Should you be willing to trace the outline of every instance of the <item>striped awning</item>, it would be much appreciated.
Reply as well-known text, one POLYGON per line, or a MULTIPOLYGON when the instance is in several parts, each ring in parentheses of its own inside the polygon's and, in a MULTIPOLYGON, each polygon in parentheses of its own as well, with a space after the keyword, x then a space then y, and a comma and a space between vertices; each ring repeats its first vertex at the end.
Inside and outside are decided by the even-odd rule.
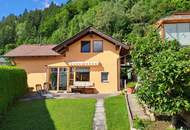
POLYGON ((69 64, 68 62, 69 66, 97 66, 101 63, 99 62, 69 62, 69 64))

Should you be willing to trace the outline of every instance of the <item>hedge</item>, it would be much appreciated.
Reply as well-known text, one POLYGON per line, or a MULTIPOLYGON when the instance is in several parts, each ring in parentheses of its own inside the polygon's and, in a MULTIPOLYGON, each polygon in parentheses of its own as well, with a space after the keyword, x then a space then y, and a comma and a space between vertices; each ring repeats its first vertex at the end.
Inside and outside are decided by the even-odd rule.
POLYGON ((26 92, 27 88, 27 77, 26 73, 23 69, 15 68, 17 67, 7 66, 0 66, 0 115, 5 113, 9 105, 11 105, 15 99, 21 96, 26 92))

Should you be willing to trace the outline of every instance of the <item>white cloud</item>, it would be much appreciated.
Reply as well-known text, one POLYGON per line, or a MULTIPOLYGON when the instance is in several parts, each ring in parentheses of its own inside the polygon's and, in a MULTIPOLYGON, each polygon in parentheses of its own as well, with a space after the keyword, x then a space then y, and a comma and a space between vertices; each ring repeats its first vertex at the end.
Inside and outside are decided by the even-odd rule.
POLYGON ((44 3, 45 8, 47 8, 51 5, 50 4, 49 0, 45 0, 44 3))
POLYGON ((48 8, 50 5, 50 1, 48 0, 32 0, 32 1, 41 3, 43 6, 42 8, 48 8))

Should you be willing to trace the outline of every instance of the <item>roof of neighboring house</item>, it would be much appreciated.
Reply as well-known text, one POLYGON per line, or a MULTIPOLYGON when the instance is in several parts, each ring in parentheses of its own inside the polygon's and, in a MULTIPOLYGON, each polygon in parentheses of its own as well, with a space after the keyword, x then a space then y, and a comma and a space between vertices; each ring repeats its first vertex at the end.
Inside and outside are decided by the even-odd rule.
POLYGON ((22 45, 10 51, 3 56, 10 57, 20 57, 35 56, 56 56, 61 55, 51 49, 53 48, 57 45, 22 45))
POLYGON ((76 41, 80 39, 88 34, 95 34, 108 41, 114 44, 114 45, 118 45, 126 49, 129 49, 129 46, 120 42, 112 37, 105 34, 99 31, 92 27, 89 27, 85 29, 75 35, 67 40, 61 43, 52 49, 59 53, 65 52, 63 50, 68 46, 72 44, 76 41))
POLYGON ((166 18, 161 18, 157 23, 159 26, 163 24, 172 23, 186 23, 190 22, 190 12, 184 12, 186 13, 182 12, 184 13, 174 13, 173 15, 165 17, 166 18))
POLYGON ((4 63, 8 62, 5 58, 1 57, 0 58, 0 63, 4 63))

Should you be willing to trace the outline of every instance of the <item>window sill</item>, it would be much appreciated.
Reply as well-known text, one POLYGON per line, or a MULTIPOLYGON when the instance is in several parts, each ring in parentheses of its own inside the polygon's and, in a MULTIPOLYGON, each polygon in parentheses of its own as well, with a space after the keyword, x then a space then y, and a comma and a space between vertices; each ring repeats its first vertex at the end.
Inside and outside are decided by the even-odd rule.
POLYGON ((96 51, 98 52, 94 51, 92 52, 95 53, 103 53, 103 51, 96 51))
POLYGON ((90 53, 92 52, 80 52, 86 54, 90 53))
POLYGON ((109 81, 102 81, 102 83, 109 83, 109 81))

